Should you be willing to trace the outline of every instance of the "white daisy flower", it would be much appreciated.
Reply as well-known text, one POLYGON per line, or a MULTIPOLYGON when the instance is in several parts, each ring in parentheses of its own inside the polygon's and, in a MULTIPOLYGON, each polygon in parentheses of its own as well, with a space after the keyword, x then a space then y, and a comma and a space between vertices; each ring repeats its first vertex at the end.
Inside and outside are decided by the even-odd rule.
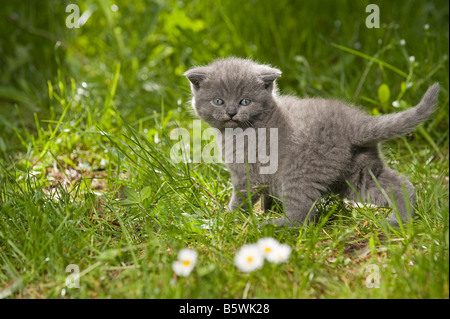
POLYGON ((266 238, 261 238, 257 243, 261 251, 261 252, 266 259, 268 259, 268 256, 272 254, 276 251, 279 244, 279 242, 273 238, 269 237, 264 237, 266 238))
POLYGON ((292 250, 291 247, 286 244, 278 244, 276 248, 271 254, 267 256, 268 261, 278 264, 281 263, 286 262, 289 258, 292 250))
POLYGON ((400 105, 401 104, 397 101, 393 101, 392 104, 393 107, 398 108, 400 105))
POLYGON ((241 272, 250 272, 257 269, 262 267, 264 262, 264 257, 261 253, 259 246, 255 244, 249 244, 247 245, 243 245, 237 252, 234 259, 235 264, 241 272))
POLYGON ((401 39, 400 41, 400 45, 403 46, 405 46, 406 42, 404 39, 401 39))
POLYGON ((195 266, 197 259, 198 255, 196 251, 188 248, 184 249, 182 249, 178 254, 177 262, 176 260, 172 265, 173 270, 177 275, 185 277, 189 275, 195 266))
POLYGON ((409 60, 411 63, 415 61, 415 56, 411 56, 410 55, 409 60))

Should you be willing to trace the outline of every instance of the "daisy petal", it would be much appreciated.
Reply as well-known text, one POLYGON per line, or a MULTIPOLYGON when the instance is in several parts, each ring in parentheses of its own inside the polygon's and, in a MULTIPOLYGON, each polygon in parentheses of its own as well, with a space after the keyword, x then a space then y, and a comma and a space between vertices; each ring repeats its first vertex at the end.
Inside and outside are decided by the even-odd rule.
POLYGON ((234 260, 235 264, 240 271, 245 272, 250 272, 254 270, 258 269, 262 267, 264 262, 264 258, 260 250, 259 246, 255 244, 249 245, 243 245, 238 251, 235 256, 234 260))

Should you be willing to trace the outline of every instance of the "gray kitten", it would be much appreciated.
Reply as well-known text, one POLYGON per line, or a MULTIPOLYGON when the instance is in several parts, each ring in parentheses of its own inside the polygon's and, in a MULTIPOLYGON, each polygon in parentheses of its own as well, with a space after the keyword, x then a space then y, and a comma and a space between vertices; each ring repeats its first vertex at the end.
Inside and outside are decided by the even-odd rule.
MULTIPOLYGON (((227 58, 215 61, 209 65, 191 69, 184 74, 190 81, 193 94, 192 104, 197 114, 211 126, 225 132, 227 128, 278 128, 278 170, 272 174, 260 174, 259 169, 262 165, 257 159, 256 163, 228 163, 233 186, 233 191, 229 207, 232 210, 245 206, 248 175, 251 187, 266 186, 262 192, 265 209, 269 208, 274 198, 282 200, 287 219, 279 218, 274 223, 278 225, 297 225, 307 219, 314 220, 318 217, 313 204, 325 194, 338 194, 342 198, 356 201, 360 200, 354 190, 365 200, 379 206, 396 206, 401 220, 406 222, 414 213, 415 192, 410 180, 384 165, 377 143, 409 133, 432 113, 439 91, 437 82, 429 88, 418 105, 405 111, 381 116, 371 116, 338 100, 315 98, 301 99, 291 96, 278 95, 274 81, 281 76, 281 71, 270 66, 258 64, 250 60, 235 58, 227 58), (393 194, 394 204, 390 199, 393 194), (409 201, 405 203, 405 195, 409 201)), ((393 211, 387 220, 393 227, 398 225, 397 214, 393 211)), ((252 196, 252 202, 256 201, 258 196, 252 196)), ((247 154, 248 141, 244 147, 247 154)))

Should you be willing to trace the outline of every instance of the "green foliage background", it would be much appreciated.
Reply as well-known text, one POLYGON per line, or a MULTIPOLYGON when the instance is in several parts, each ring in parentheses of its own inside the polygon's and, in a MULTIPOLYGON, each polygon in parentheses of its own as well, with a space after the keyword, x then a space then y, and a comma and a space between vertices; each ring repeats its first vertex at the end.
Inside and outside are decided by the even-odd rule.
POLYGON ((29 1, 2 1, 0 7, 0 277, 2 296, 22 298, 59 297, 92 298, 131 297, 164 298, 203 297, 332 298, 347 297, 448 298, 448 254, 449 12, 448 1, 304 1, 273 0, 111 1, 104 0, 66 1, 29 1), (438 108, 433 117, 408 137, 389 142, 384 147, 387 163, 407 175, 417 185, 419 220, 397 234, 385 233, 376 221, 381 218, 377 211, 350 209, 332 201, 320 225, 294 230, 258 229, 247 215, 225 211, 231 187, 228 174, 222 165, 176 165, 168 158, 171 142, 167 135, 173 127, 192 127, 189 85, 183 74, 190 67, 228 56, 248 57, 279 67, 284 73, 277 83, 283 94, 340 98, 359 105, 373 115, 393 112, 414 106, 431 83, 439 82, 441 86, 438 108), (232 261, 235 250, 244 243, 253 242, 263 236, 272 236, 295 247, 290 263, 279 267, 265 267, 259 274, 244 275, 237 272, 232 261), (201 251, 198 272, 189 278, 175 278, 170 268, 178 250, 187 246, 201 251), (382 264, 384 285, 376 291, 362 285, 366 263, 382 264), (83 270, 82 289, 65 291, 65 266, 76 263, 83 270), (86 21, 80 28, 68 28, 66 5, 76 3, 86 21), (365 7, 372 2, 379 6, 381 25, 378 29, 367 29, 365 7))

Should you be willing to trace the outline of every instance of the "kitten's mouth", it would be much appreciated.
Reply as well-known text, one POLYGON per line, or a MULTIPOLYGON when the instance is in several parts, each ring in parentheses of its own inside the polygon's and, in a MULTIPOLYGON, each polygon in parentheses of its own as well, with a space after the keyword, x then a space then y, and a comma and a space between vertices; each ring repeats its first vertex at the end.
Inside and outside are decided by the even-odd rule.
POLYGON ((239 124, 239 121, 231 119, 227 120, 226 119, 225 124, 228 125, 235 126, 239 124))

